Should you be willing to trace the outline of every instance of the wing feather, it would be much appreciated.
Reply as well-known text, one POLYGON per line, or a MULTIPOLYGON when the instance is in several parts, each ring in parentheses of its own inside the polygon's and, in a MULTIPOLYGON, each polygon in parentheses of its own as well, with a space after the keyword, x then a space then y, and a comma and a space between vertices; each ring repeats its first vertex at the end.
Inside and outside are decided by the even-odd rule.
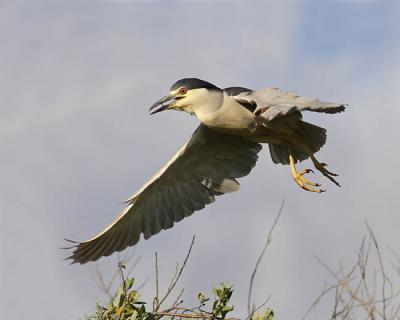
POLYGON ((278 117, 284 116, 294 112, 309 111, 327 113, 336 113, 344 111, 346 106, 345 104, 326 102, 322 102, 315 98, 307 98, 294 94, 296 93, 281 90, 277 88, 265 88, 248 92, 244 92, 234 97, 237 101, 244 100, 255 103, 257 106, 254 112, 254 114, 258 115, 266 121, 271 121, 278 117))
POLYGON ((134 245, 139 241, 141 233, 146 240, 164 229, 170 229, 175 223, 190 215, 195 211, 200 210, 215 200, 215 196, 239 190, 239 183, 234 179, 247 175, 254 166, 258 158, 257 154, 261 149, 261 145, 245 140, 240 137, 214 132, 201 124, 189 140, 165 166, 137 192, 126 201, 127 206, 110 225, 92 239, 77 244, 69 258, 74 263, 84 263, 96 260, 103 256, 107 256, 117 251, 121 251, 128 246, 134 245))

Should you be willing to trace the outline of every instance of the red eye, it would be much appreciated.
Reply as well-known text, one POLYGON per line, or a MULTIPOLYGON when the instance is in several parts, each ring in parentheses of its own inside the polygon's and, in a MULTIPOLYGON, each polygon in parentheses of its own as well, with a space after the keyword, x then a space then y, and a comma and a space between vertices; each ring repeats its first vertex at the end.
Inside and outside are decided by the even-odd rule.
POLYGON ((179 89, 179 93, 182 94, 186 94, 187 92, 187 88, 186 87, 182 87, 179 89))

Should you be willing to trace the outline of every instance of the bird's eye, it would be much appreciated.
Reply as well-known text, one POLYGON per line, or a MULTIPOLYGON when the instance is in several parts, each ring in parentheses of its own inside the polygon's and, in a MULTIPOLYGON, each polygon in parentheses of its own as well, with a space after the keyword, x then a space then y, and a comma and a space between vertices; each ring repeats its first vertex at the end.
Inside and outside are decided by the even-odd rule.
POLYGON ((182 87, 179 89, 179 93, 182 94, 186 94, 187 92, 187 88, 186 87, 182 87))

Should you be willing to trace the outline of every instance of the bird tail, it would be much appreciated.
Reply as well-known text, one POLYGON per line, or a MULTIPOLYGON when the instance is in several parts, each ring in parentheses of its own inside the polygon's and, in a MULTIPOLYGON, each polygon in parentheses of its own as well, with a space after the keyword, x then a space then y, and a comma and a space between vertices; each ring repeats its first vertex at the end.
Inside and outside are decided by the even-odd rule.
MULTIPOLYGON (((299 126, 296 131, 301 132, 301 138, 307 146, 308 152, 302 148, 298 148, 297 149, 295 145, 292 154, 296 161, 302 161, 310 157, 309 153, 311 150, 311 154, 318 152, 326 142, 327 135, 325 129, 304 121, 299 121, 299 126)), ((283 144, 270 144, 269 147, 271 158, 274 163, 289 164, 289 154, 288 147, 283 144)))
POLYGON ((305 139, 305 142, 310 149, 313 154, 319 151, 326 142, 327 137, 326 130, 326 129, 320 127, 310 123, 304 121, 300 121, 300 127, 303 134, 303 138, 305 139))
POLYGON ((282 144, 269 144, 269 148, 271 157, 273 162, 276 164, 280 163, 283 164, 289 164, 289 155, 287 146, 282 144))
MULTIPOLYGON (((288 148, 286 145, 282 144, 269 144, 269 148, 271 157, 273 162, 276 164, 280 163, 285 165, 289 164, 289 153, 288 148)), ((309 155, 298 149, 294 149, 292 152, 292 156, 298 161, 302 161, 310 157, 309 156, 309 155)))

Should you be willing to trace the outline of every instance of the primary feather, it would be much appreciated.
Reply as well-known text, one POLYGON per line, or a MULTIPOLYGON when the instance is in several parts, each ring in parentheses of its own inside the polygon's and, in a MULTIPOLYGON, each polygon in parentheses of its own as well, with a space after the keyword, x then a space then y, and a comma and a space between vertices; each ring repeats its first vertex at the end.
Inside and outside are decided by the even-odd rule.
POLYGON ((120 251, 138 242, 142 234, 146 240, 164 229, 169 229, 177 222, 197 211, 215 200, 215 196, 239 190, 239 184, 236 179, 247 175, 254 166, 258 158, 257 154, 261 149, 261 145, 238 137, 215 132, 202 125, 200 125, 189 140, 165 166, 137 192, 125 201, 128 205, 113 222, 99 234, 90 240, 77 244, 70 258, 73 262, 84 263, 96 260, 103 256, 107 256, 116 251, 120 251))

